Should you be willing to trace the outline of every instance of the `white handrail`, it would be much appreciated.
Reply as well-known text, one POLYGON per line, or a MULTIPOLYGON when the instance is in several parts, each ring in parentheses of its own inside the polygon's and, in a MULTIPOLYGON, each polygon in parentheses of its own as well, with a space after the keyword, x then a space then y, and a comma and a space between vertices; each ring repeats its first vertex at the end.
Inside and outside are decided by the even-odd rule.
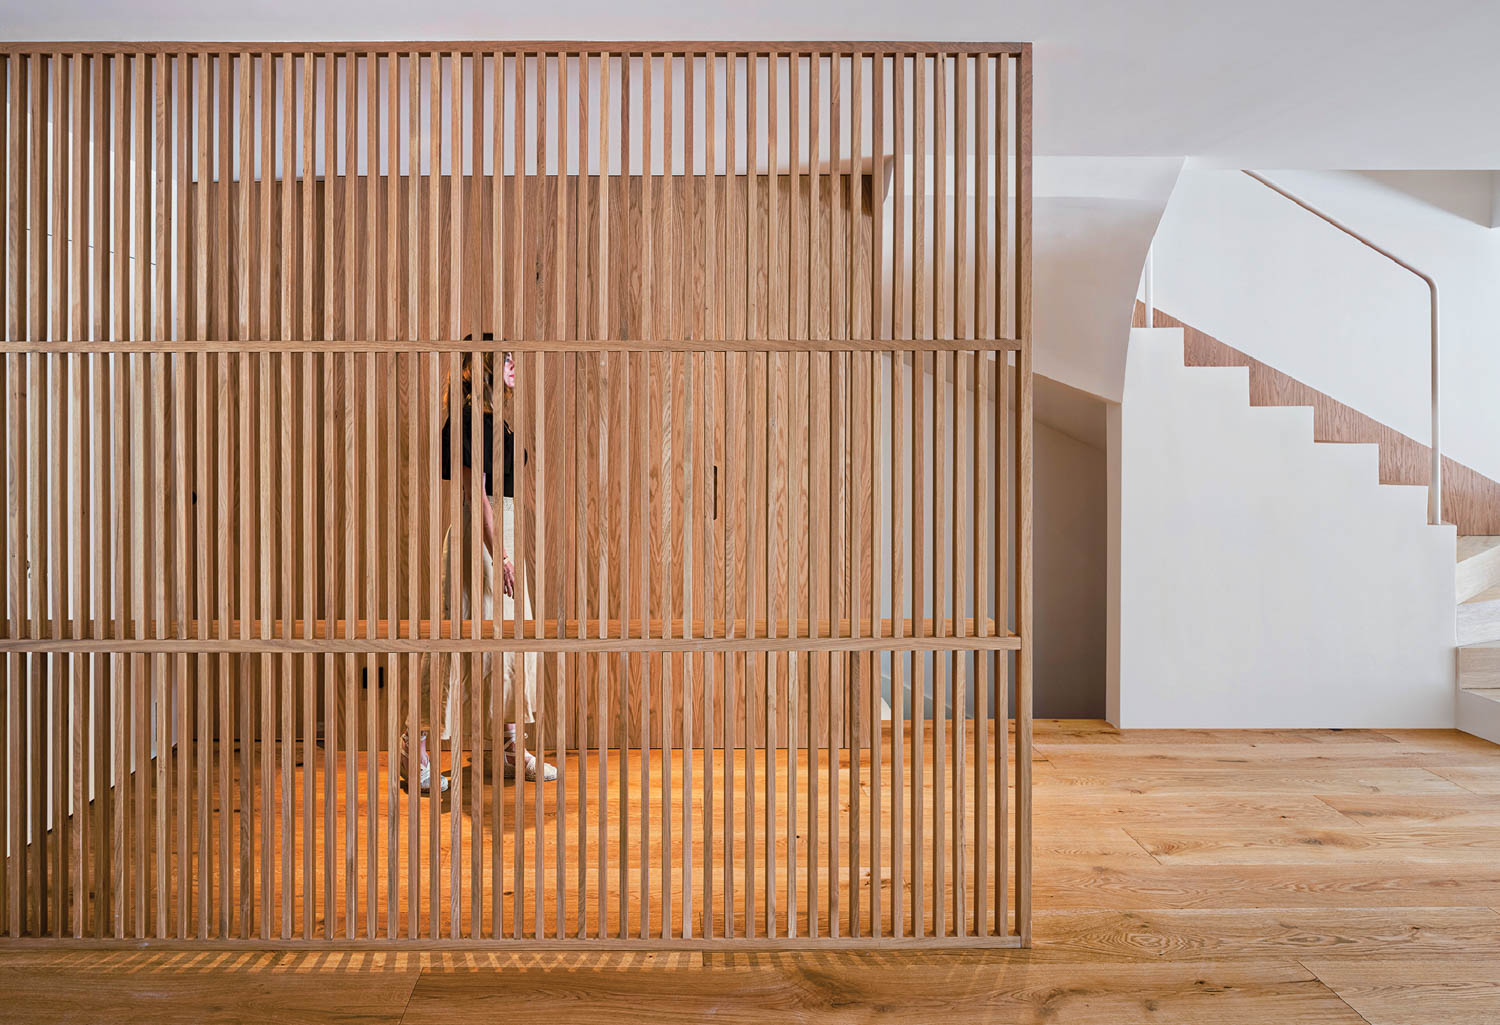
POLYGON ((1258 173, 1246 169, 1242 172, 1296 204, 1424 281, 1430 292, 1431 461, 1428 503, 1428 523, 1441 524, 1441 508, 1442 461, 1440 439, 1439 336, 1438 287, 1433 278, 1319 209, 1258 173))

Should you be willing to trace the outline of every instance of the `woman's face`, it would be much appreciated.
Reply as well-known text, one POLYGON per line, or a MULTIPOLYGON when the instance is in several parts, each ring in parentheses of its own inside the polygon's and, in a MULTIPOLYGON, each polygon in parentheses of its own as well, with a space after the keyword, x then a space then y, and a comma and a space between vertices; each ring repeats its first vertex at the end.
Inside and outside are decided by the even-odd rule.
POLYGON ((507 353, 504 358, 502 370, 502 380, 507 388, 515 388, 515 367, 514 360, 511 354, 507 353))

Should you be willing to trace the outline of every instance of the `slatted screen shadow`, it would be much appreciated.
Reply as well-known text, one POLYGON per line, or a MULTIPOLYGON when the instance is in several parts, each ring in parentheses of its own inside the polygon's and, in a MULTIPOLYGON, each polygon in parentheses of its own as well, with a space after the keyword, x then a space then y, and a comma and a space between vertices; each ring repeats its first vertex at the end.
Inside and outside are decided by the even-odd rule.
POLYGON ((1014 945, 1030 943, 1031 649, 1030 47, 1017 44, 180 44, 0 46, 5 526, 0 700, 0 929, 9 944, 70 939, 275 944, 479 942, 662 945, 1014 945), (502 584, 476 546, 442 541, 484 531, 474 493, 499 477, 499 444, 468 468, 441 453, 483 450, 481 405, 514 431, 514 607, 483 604, 502 584), (534 692, 527 744, 562 771, 552 784, 507 776, 499 737, 534 692), (407 787, 418 745, 400 741, 435 723, 427 744, 445 794, 407 787), (502 353, 514 354, 516 386, 501 383, 502 353))

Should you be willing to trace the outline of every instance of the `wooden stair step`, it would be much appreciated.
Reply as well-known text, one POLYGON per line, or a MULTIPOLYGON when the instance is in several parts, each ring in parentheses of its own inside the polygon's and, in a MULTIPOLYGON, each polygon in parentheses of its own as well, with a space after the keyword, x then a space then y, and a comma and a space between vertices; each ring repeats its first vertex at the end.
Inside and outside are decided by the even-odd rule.
POLYGON ((1456 599, 1460 604, 1500 586, 1500 535, 1460 535, 1457 540, 1457 561, 1455 577, 1456 599))
POLYGON ((1458 649, 1458 680, 1460 689, 1475 692, 1500 690, 1500 641, 1463 646, 1458 649))

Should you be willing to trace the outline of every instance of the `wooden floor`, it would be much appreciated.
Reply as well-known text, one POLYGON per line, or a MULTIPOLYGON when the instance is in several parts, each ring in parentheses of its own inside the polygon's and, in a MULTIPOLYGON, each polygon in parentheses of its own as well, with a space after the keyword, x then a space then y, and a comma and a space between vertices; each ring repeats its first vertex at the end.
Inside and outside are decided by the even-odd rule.
POLYGON ((1099 724, 1043 722, 1037 726, 1035 950, 952 953, 627 954, 114 952, 0 953, 0 1022, 490 1022, 520 1016, 537 1022, 713 1021, 1130 1023, 1492 1023, 1500 1015, 1500 748, 1456 732, 1120 732, 1099 724))

